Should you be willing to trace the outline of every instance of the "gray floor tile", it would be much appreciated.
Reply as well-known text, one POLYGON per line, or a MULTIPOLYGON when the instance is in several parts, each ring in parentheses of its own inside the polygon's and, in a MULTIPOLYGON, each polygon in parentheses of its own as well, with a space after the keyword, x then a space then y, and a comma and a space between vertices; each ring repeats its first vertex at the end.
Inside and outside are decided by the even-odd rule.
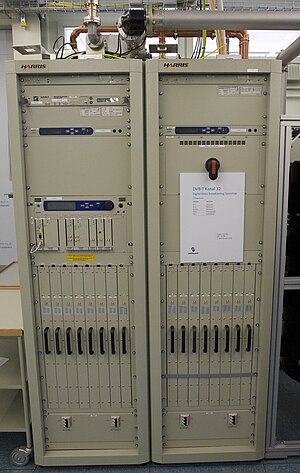
POLYGON ((5 433, 1 432, 0 435, 0 455, 8 453, 10 453, 14 448, 22 446, 26 444, 26 437, 24 433, 5 433))
POLYGON ((265 464, 265 467, 266 473, 300 473, 300 464, 294 463, 278 463, 276 464, 265 464))
POLYGON ((168 473, 166 472, 175 473, 265 473, 264 466, 262 462, 253 462, 249 463, 215 463, 213 464, 209 463, 198 464, 165 465, 151 465, 150 473, 168 473))
POLYGON ((1 468, 0 467, 0 472, 7 473, 9 472, 7 471, 13 471, 15 473, 15 472, 22 473, 29 473, 27 472, 31 473, 29 472, 34 471, 36 470, 24 470, 19 468, 16 470, 4 470, 1 468))

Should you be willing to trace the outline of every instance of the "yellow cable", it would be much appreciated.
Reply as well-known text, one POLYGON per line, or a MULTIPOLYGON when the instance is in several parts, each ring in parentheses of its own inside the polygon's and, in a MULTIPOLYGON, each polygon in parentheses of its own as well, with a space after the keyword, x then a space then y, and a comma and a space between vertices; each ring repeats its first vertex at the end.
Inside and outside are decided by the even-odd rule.
POLYGON ((201 58, 201 59, 205 59, 206 58, 212 54, 220 50, 222 48, 220 47, 218 48, 217 48, 214 50, 210 52, 206 55, 202 57, 201 58))
POLYGON ((125 59, 125 58, 109 54, 104 54, 104 57, 116 59, 125 59))
MULTIPOLYGON (((220 30, 216 30, 217 38, 218 36, 218 41, 220 46, 219 46, 218 50, 220 50, 220 53, 223 54, 224 52, 224 46, 226 45, 223 45, 222 40, 221 34, 220 30)), ((214 11, 215 11, 215 7, 214 0, 210 0, 211 10, 214 11)))
POLYGON ((79 53, 75 53, 71 55, 66 58, 67 59, 72 59, 74 57, 79 55, 79 53))
MULTIPOLYGON (((206 45, 207 37, 207 32, 208 31, 204 30, 202 32, 202 49, 201 58, 203 58, 205 54, 206 45)), ((202 0, 202 9, 204 12, 205 8, 205 0, 202 0)))

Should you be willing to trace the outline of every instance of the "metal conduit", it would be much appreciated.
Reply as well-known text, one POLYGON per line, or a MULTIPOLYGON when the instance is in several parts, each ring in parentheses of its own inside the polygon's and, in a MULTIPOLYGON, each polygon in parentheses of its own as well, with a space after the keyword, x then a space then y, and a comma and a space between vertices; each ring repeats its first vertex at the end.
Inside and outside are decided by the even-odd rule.
POLYGON ((288 46, 285 50, 281 51, 277 57, 277 59, 282 60, 282 66, 284 67, 286 66, 294 59, 300 54, 300 37, 298 37, 295 41, 288 46))
POLYGON ((157 32, 167 30, 193 30, 198 31, 204 29, 216 29, 239 30, 243 29, 250 30, 299 30, 300 22, 300 12, 265 11, 251 12, 213 11, 165 11, 155 9, 148 11, 148 29, 157 32))

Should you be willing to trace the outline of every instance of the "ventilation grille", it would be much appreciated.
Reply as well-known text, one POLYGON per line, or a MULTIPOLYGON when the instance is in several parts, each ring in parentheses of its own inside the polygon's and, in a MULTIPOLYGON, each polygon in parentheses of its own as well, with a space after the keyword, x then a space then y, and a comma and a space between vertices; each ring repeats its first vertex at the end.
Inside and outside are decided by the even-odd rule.
POLYGON ((178 143, 182 146, 241 146, 246 145, 246 141, 244 140, 192 140, 188 140, 186 141, 181 141, 178 143))

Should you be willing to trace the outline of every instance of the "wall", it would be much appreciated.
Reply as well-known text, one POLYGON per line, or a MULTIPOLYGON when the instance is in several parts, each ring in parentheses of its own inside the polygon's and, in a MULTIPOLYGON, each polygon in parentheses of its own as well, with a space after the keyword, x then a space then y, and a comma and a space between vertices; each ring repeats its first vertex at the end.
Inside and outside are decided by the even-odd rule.
POLYGON ((1 103, 0 126, 0 214, 0 265, 9 263, 11 261, 16 259, 16 254, 15 231, 13 205, 13 200, 6 195, 12 192, 12 185, 10 173, 10 168, 8 146, 8 134, 7 111, 6 89, 5 78, 5 60, 12 59, 12 37, 11 30, 0 30, 0 97, 1 103))

